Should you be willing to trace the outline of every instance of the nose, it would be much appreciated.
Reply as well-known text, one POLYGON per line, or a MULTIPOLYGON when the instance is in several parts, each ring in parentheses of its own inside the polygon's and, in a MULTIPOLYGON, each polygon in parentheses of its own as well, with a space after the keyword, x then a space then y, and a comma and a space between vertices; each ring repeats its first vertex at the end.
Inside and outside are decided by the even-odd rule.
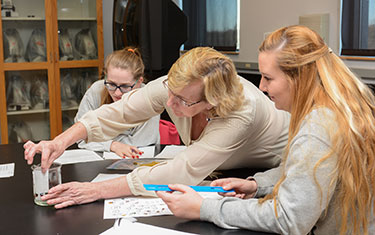
POLYGON ((170 93, 168 93, 168 95, 167 106, 170 107, 175 106, 177 102, 176 99, 176 97, 170 93))
POLYGON ((117 87, 115 91, 114 92, 115 95, 119 97, 121 97, 123 94, 120 89, 120 88, 117 87))
POLYGON ((267 92, 267 88, 264 80, 264 77, 262 76, 260 81, 259 88, 261 91, 266 92, 267 92))

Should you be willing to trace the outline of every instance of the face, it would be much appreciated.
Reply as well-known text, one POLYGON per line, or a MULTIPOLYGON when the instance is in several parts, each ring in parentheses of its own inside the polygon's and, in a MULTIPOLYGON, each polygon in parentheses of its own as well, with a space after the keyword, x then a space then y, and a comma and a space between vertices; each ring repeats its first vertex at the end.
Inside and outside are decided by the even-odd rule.
POLYGON ((259 87, 263 92, 267 92, 272 101, 274 101, 275 105, 277 109, 284 110, 290 112, 292 103, 291 96, 291 88, 286 76, 280 69, 277 64, 276 60, 276 56, 275 52, 261 52, 258 59, 259 65, 259 70, 262 76, 261 81, 259 87))
MULTIPOLYGON (((110 66, 107 68, 106 81, 109 83, 115 84, 115 85, 119 86, 123 85, 128 86, 132 86, 136 81, 131 71, 129 70, 119 68, 115 68, 115 67, 110 66)), ((120 91, 117 87, 114 91, 108 90, 110 96, 112 97, 113 101, 117 101, 121 99, 122 95, 125 94, 120 91)), ((137 82, 132 89, 139 88, 140 88, 143 81, 143 80, 142 76, 137 82)))
POLYGON ((203 83, 200 81, 195 81, 180 89, 176 89, 172 91, 172 90, 168 89, 168 97, 167 106, 171 107, 175 115, 179 117, 192 117, 200 113, 209 111, 213 106, 207 102, 203 100, 201 95, 203 92, 203 83), (184 105, 184 101, 187 104, 194 104, 189 107, 186 105, 184 105))

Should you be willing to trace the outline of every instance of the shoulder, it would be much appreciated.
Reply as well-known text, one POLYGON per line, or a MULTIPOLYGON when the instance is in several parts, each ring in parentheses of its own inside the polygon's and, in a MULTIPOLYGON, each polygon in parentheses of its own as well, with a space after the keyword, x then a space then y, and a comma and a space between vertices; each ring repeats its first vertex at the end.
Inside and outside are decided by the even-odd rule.
POLYGON ((91 85, 89 89, 103 89, 105 88, 104 84, 104 80, 98 80, 96 81, 91 85))
POLYGON ((317 108, 312 111, 307 115, 306 116, 301 124, 301 126, 298 134, 299 136, 304 135, 313 135, 319 138, 328 140, 334 131, 337 130, 337 124, 334 112, 327 108, 317 108))
POLYGON ((95 81, 88 89, 86 93, 95 93, 93 94, 100 93, 104 88, 105 90, 104 81, 105 80, 97 80, 99 81, 95 81))

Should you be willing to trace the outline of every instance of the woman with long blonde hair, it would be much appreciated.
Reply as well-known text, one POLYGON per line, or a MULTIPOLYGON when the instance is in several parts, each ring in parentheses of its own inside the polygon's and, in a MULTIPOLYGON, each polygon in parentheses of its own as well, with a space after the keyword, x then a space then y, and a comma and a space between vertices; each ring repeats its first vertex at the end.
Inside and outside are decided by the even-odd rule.
POLYGON ((224 228, 241 228, 286 234, 375 234, 374 210, 375 182, 375 99, 370 89, 359 80, 332 51, 316 33, 304 26, 291 26, 279 29, 269 35, 261 45, 259 51, 259 69, 262 75, 260 87, 274 101, 277 108, 291 112, 288 142, 281 165, 263 173, 259 173, 245 180, 232 178, 214 181, 211 185, 235 190, 235 192, 224 194, 225 198, 221 200, 203 199, 190 188, 183 185, 170 185, 171 189, 185 192, 178 195, 158 192, 159 196, 166 202, 175 215, 184 217, 211 221, 224 228))

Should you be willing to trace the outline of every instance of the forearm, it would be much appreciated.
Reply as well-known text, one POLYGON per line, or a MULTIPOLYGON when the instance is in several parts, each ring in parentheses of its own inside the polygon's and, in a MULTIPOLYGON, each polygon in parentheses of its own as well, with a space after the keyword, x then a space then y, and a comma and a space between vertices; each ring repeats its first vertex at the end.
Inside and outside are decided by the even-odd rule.
POLYGON ((60 143, 64 148, 65 149, 71 145, 75 143, 79 140, 84 139, 87 137, 87 131, 85 127, 82 123, 78 122, 76 123, 65 131, 53 139, 56 141, 60 143))
POLYGON ((97 189, 98 190, 97 195, 99 195, 97 199, 101 199, 116 198, 121 197, 132 196, 133 195, 130 190, 127 181, 126 176, 122 176, 117 178, 100 182, 98 182, 94 183, 97 189))

